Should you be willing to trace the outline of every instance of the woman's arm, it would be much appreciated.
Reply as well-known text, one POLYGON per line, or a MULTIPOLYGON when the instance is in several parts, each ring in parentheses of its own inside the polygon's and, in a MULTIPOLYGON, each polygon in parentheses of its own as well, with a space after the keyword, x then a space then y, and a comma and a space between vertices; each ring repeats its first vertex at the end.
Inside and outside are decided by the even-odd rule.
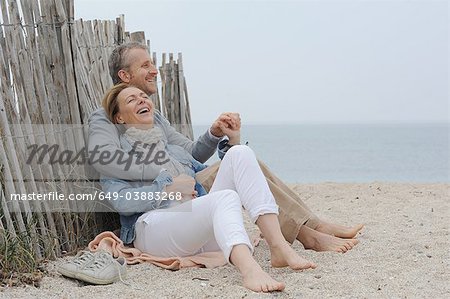
POLYGON ((185 174, 181 174, 173 179, 173 183, 165 187, 164 191, 170 194, 174 194, 176 197, 176 194, 180 194, 182 198, 188 200, 192 199, 196 195, 195 190, 195 184, 196 182, 194 178, 190 176, 185 174))
POLYGON ((223 138, 221 137, 217 137, 211 134, 209 129, 195 141, 191 140, 182 134, 178 132, 170 125, 169 121, 165 118, 157 111, 155 111, 155 122, 161 126, 165 133, 169 144, 177 145, 182 147, 188 152, 197 160, 201 162, 207 161, 214 153, 216 151, 218 142, 223 138))
POLYGON ((113 178, 102 178, 100 181, 103 190, 106 195, 108 195, 108 203, 120 214, 126 216, 130 216, 136 213, 140 213, 152 210, 161 207, 162 202, 158 202, 164 197, 165 188, 173 183, 175 181, 167 171, 163 170, 154 180, 145 186, 137 187, 133 186, 129 181, 113 178))

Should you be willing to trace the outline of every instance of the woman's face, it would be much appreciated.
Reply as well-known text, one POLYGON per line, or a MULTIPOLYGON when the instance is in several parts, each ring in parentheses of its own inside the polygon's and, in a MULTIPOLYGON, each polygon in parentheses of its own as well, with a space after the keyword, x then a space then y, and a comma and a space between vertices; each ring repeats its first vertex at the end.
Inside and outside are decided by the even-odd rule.
POLYGON ((124 124, 128 127, 132 127, 149 128, 153 126, 153 122, 154 106, 151 100, 148 95, 138 88, 134 87, 127 87, 119 93, 117 98, 119 107, 119 111, 115 117, 115 121, 120 124, 124 124))

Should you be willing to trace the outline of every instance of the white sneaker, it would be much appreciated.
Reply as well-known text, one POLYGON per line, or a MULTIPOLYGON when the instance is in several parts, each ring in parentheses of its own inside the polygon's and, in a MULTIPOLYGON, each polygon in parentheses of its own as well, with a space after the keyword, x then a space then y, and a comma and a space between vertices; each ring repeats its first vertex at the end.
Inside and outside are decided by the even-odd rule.
POLYGON ((89 251, 80 251, 72 260, 68 261, 62 265, 58 267, 57 271, 64 276, 71 278, 76 278, 76 274, 82 269, 89 264, 94 260, 94 254, 89 251))
POLYGON ((126 277, 126 262, 124 258, 120 257, 116 259, 113 258, 112 255, 104 251, 101 251, 94 253, 94 258, 95 259, 77 272, 74 278, 90 283, 95 284, 110 284, 119 280, 123 281, 123 278, 126 277))

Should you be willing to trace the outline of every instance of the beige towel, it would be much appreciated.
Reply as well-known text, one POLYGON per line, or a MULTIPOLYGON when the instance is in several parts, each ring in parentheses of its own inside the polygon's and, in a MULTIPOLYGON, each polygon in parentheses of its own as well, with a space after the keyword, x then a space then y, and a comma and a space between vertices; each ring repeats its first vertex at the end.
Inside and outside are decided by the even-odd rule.
POLYGON ((128 264, 134 264, 147 262, 166 269, 173 270, 177 270, 188 267, 200 267, 213 268, 225 265, 227 263, 222 252, 219 251, 215 252, 207 252, 198 254, 193 256, 183 257, 168 257, 166 258, 153 256, 142 252, 138 249, 125 246, 121 240, 113 233, 109 231, 101 233, 94 238, 94 240, 89 243, 88 248, 89 250, 94 252, 100 250, 104 250, 112 254, 116 258, 120 256, 124 257, 128 264))
MULTIPOLYGON (((139 249, 125 246, 121 240, 113 232, 107 231, 99 234, 88 245, 88 249, 93 252, 100 250, 104 250, 112 254, 116 258, 120 256, 124 257, 128 264, 134 264, 147 262, 166 269, 173 270, 177 270, 188 267, 199 267, 214 268, 228 264, 222 252, 218 251, 201 253, 193 256, 181 257, 170 257, 164 258, 142 253, 139 249)), ((252 236, 252 243, 256 248, 261 240, 259 233, 252 236)))

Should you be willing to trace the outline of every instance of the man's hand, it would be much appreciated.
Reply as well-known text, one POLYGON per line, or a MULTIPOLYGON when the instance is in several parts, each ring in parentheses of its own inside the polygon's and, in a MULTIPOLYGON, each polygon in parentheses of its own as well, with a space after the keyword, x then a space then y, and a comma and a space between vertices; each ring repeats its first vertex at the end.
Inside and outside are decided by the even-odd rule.
POLYGON ((190 199, 192 199, 196 197, 197 193, 194 188, 195 186, 195 180, 194 178, 190 176, 185 174, 181 174, 173 179, 173 183, 171 185, 167 185, 165 188, 165 192, 170 193, 176 193, 178 192, 182 194, 183 200, 190 199))
POLYGON ((214 136, 218 137, 222 137, 226 135, 229 137, 231 144, 238 144, 240 141, 240 135, 241 121, 239 113, 228 112, 226 113, 222 113, 215 122, 211 125, 210 131, 214 136))

